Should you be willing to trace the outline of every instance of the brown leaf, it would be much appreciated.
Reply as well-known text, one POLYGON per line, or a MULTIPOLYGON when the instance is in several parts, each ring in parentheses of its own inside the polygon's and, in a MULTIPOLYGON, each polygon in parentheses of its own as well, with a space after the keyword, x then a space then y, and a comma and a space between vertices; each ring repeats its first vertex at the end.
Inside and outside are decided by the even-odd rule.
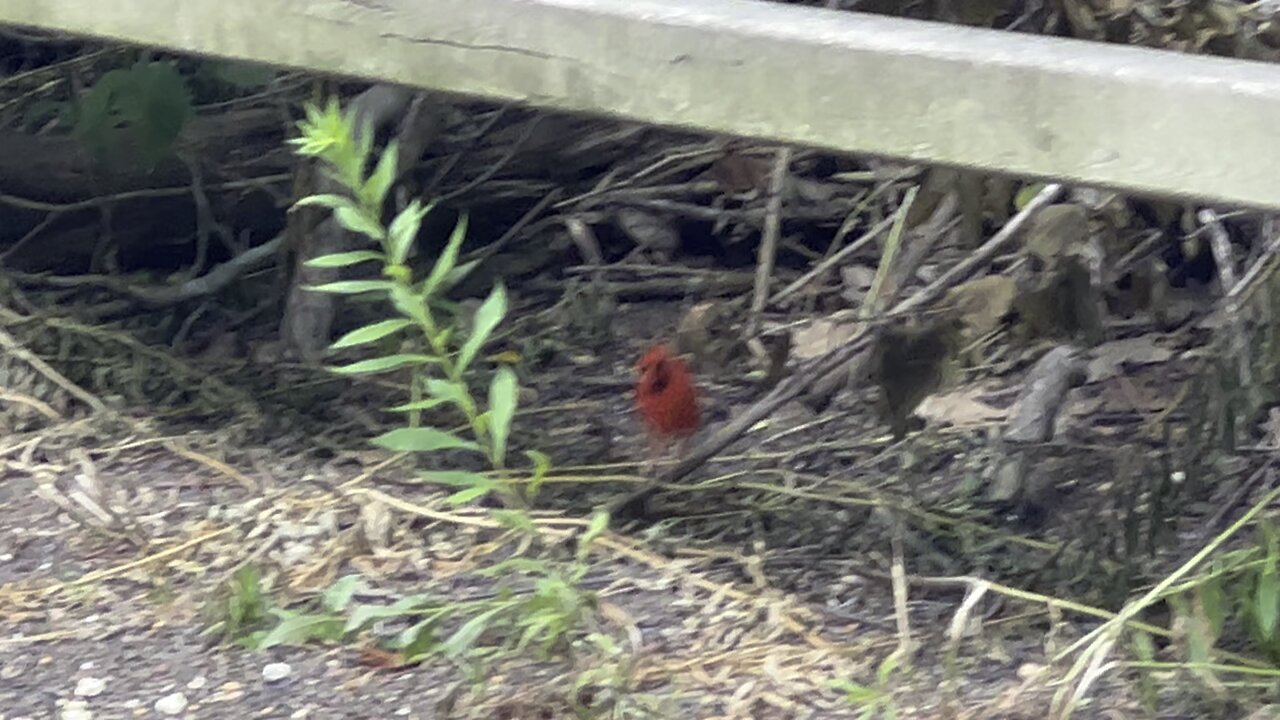
POLYGON ((792 335, 792 354, 796 359, 805 360, 820 356, 833 349, 842 345, 856 334, 858 327, 857 322, 842 322, 828 318, 819 318, 807 325, 794 331, 792 335))
POLYGON ((358 663, 364 666, 382 670, 395 670, 407 667, 402 654, 374 647, 364 647, 359 650, 358 657, 358 663))
POLYGON ((712 163, 710 170, 712 176, 729 194, 741 194, 762 189, 770 169, 768 163, 763 160, 732 152, 729 152, 712 163))
POLYGON ((1004 420, 1005 412, 977 399, 977 390, 968 390, 963 392, 947 393, 928 397, 916 408, 916 414, 932 423, 940 421, 956 427, 983 425, 1004 420))

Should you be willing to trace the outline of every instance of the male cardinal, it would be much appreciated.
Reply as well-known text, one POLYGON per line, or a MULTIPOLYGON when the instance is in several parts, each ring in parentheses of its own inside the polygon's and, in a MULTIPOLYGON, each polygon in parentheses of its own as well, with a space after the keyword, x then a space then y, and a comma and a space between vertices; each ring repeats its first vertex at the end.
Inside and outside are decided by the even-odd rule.
POLYGON ((648 430, 650 445, 650 464, 672 439, 680 440, 681 450, 700 425, 700 409, 691 371, 685 362, 671 353, 665 345, 660 344, 651 348, 636 365, 639 378, 635 388, 635 404, 648 430))

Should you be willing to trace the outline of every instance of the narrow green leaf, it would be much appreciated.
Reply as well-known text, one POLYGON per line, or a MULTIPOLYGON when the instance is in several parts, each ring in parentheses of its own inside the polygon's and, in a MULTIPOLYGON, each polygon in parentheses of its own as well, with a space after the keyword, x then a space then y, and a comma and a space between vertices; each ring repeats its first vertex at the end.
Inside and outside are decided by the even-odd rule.
POLYGON ((395 286, 391 282, 384 280, 351 280, 347 281, 338 281, 317 286, 305 286, 308 291, 338 294, 356 294, 379 291, 388 291, 395 286))
POLYGON ((500 283, 495 286, 480 308, 476 311, 471 332, 464 343, 459 353, 458 364, 460 371, 466 370, 487 339, 504 317, 507 309, 505 287, 500 283))
POLYGON ((1136 656, 1143 662, 1150 662, 1155 659, 1156 649, 1152 636, 1148 633, 1141 630, 1136 629, 1132 631, 1132 641, 1131 645, 1136 656))
POLYGON ((527 513, 516 511, 500 509, 495 509, 490 512, 490 516, 502 525, 511 529, 529 533, 535 533, 537 529, 531 518, 527 513))
POLYGON ((460 407, 467 407, 469 403, 469 395, 466 388, 462 384, 440 378, 428 378, 425 383, 426 392, 434 398, 439 398, 460 407))
POLYGON ((375 445, 395 451, 408 452, 427 452, 454 449, 477 450, 481 449, 473 442, 463 439, 453 434, 433 428, 418 427, 420 428, 399 428, 380 435, 372 441, 375 445))
POLYGON ((378 207, 382 206, 395 179, 398 159, 398 140, 391 140, 384 149, 374 170, 364 184, 362 191, 362 198, 369 207, 378 207))
POLYGON ((1211 631, 1216 636, 1221 634, 1225 620, 1227 600, 1221 582, 1221 578, 1215 578, 1206 581, 1199 587, 1198 592, 1203 610, 1211 631))
POLYGON ((418 594, 404 597, 389 605, 373 604, 360 604, 353 608, 349 614, 343 631, 348 633, 361 629, 371 622, 386 619, 397 619, 409 616, 415 616, 419 614, 420 608, 431 605, 428 596, 418 594))
POLYGON ((450 345, 450 341, 453 335, 454 327, 445 327, 438 330, 437 341, 438 345, 442 347, 447 347, 450 345))
POLYGON ((365 235, 374 240, 381 242, 385 237, 384 229, 378 221, 356 208, 352 207, 345 207, 334 210, 334 218, 343 228, 349 231, 365 235))
POLYGON ((499 606, 477 615, 466 622, 451 636, 443 644, 443 648, 446 655, 451 658, 456 658, 471 649, 474 644, 488 627, 491 619, 504 608, 499 606))
POLYGON ((517 379, 513 370, 506 366, 499 367, 490 384, 489 393, 489 428, 493 445, 493 462, 501 468, 505 462, 508 438, 518 402, 518 392, 517 379))
POLYGON ((356 206, 353 200, 346 196, 334 194, 317 194, 302 198, 295 203, 291 208, 294 209, 311 206, 319 206, 328 208, 332 210, 337 210, 341 208, 348 208, 354 210, 356 206))
POLYGON ((553 619, 548 617, 543 617, 538 619, 530 619, 514 649, 518 653, 523 652, 526 647, 553 624, 553 619))
POLYGON ((389 412, 409 412, 433 409, 447 401, 440 398, 429 398, 392 407, 385 410, 389 412))
POLYGON ((546 478, 551 466, 551 460, 549 456, 537 450, 526 450, 525 455, 534 464, 534 471, 526 490, 530 500, 536 498, 539 491, 546 478))
POLYGON ((579 563, 585 562, 589 555, 592 542, 602 534, 607 528, 610 517, 606 511, 597 511, 593 515, 587 530, 579 537, 575 557, 579 563))
POLYGON ((488 495, 493 489, 492 487, 471 487, 456 492, 448 496, 446 500, 449 504, 456 507, 467 504, 488 495))
POLYGON ((613 657, 619 656, 623 651, 616 641, 609 636, 598 633, 590 633, 586 639, 608 656, 613 657))
POLYGON ((325 615, 288 613, 277 609, 274 612, 283 619, 260 639, 258 646, 264 649, 280 645, 302 645, 316 638, 330 640, 340 638, 344 623, 338 618, 325 615))
POLYGON ((382 262, 385 258, 384 254, 374 251, 362 250, 343 253, 338 253, 321 256, 308 260, 305 264, 310 267, 325 268, 345 267, 371 261, 382 262))
POLYGON ((886 685, 894 670, 896 670, 901 660, 901 656, 895 653, 890 653, 880 664, 877 669, 877 681, 882 687, 886 685))
POLYGON ((349 107, 347 112, 346 123, 349 129, 348 134, 356 139, 357 149, 357 158, 362 169, 371 152, 375 134, 373 118, 367 115, 359 117, 359 124, 357 128, 357 112, 355 107, 349 107))
POLYGON ((435 288, 435 295, 442 295, 448 292, 466 277, 480 264, 481 260, 472 260, 456 267, 445 276, 435 288))
POLYGON ((525 454, 534 466, 533 478, 540 479, 546 476, 551 467, 551 458, 546 454, 537 450, 526 450, 525 454))
POLYGON ((873 702, 880 698, 881 692, 875 689, 849 680, 840 679, 828 682, 831 687, 843 693, 847 702, 857 705, 861 705, 873 702))
POLYGON ((1280 619, 1280 575, 1273 571, 1261 574, 1258 583, 1255 601, 1259 629, 1264 638, 1270 640, 1277 637, 1277 626, 1280 619))
POLYGON ((1264 519, 1259 522, 1259 531, 1262 536, 1260 543, 1265 554, 1264 561, 1264 572, 1276 572, 1280 564, 1280 534, 1274 524, 1268 519, 1264 519))
POLYGON ((464 214, 458 220, 446 246, 437 260, 431 272, 424 282, 423 287, 425 296, 430 297, 435 295, 442 281, 454 268, 461 245, 466 233, 468 222, 468 217, 464 214))
POLYGON ((351 599, 361 587, 361 579, 359 575, 349 574, 336 581, 322 596, 322 604, 325 609, 331 612, 341 612, 345 610, 351 599))
POLYGON ((399 264, 404 263, 419 233, 422 221, 435 205, 430 203, 424 207, 418 200, 414 200, 394 218, 389 228, 389 246, 388 250, 395 263, 399 264))
POLYGON ((389 319, 359 328, 344 335, 330 346, 335 349, 339 349, 372 343, 413 325, 412 321, 402 319, 389 319))
POLYGON ((1213 639, 1210 634, 1205 619, 1202 614, 1193 611, 1185 615, 1187 622, 1186 645, 1188 653, 1188 659, 1196 663, 1206 663, 1210 662, 1213 645, 1213 639))
POLYGON ((397 354, 389 356, 375 358, 359 361, 346 365, 330 367, 329 371, 336 374, 347 375, 370 374, 385 372, 410 364, 417 364, 424 365, 438 361, 432 356, 413 354, 397 354))
POLYGON ((444 618, 440 616, 434 616, 405 629, 397 637, 397 643, 402 652, 406 662, 413 663, 420 661, 440 650, 442 646, 436 635, 435 630, 444 618))
POLYGON ((582 543, 589 543, 602 534, 607 529, 610 519, 609 513, 604 511, 596 511, 593 515, 586 531, 582 537, 582 543))
MULTIPOLYGON (((317 103, 308 101, 304 106, 305 119, 297 124, 301 126, 313 126, 317 124, 322 116, 322 109, 317 103)), ((337 99, 331 96, 328 101, 332 102, 337 99)))

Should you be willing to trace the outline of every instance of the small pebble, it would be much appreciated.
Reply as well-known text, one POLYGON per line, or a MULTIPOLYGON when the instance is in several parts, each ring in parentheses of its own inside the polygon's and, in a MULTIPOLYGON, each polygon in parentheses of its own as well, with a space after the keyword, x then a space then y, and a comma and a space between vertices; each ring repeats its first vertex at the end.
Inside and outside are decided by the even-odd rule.
POLYGON ((87 705, 84 701, 75 700, 65 702, 60 709, 58 716, 59 720, 91 720, 93 716, 87 705))
POLYGON ((1029 680, 1035 676, 1044 669, 1044 666, 1037 663, 1028 662, 1019 666, 1016 672, 1018 677, 1024 681, 1029 680))
POLYGON ((85 677, 78 681, 74 690, 74 694, 78 697, 96 697, 104 691, 105 687, 105 680, 100 678, 92 677, 85 677))
POLYGON ((203 676, 197 676, 188 682, 186 687, 190 690, 199 690, 204 688, 207 684, 207 679, 203 676))
POLYGON ((276 682, 287 678, 291 673, 291 667, 286 663, 270 663, 264 667, 262 672, 263 678, 266 682, 276 682))
POLYGON ((210 702, 236 702, 244 696, 244 691, 240 683, 233 681, 229 681, 222 684, 211 696, 208 700, 210 702))
POLYGON ((164 715, 177 715, 185 711, 188 702, 184 694, 176 692, 168 695, 160 699, 155 703, 154 707, 156 711, 164 715))

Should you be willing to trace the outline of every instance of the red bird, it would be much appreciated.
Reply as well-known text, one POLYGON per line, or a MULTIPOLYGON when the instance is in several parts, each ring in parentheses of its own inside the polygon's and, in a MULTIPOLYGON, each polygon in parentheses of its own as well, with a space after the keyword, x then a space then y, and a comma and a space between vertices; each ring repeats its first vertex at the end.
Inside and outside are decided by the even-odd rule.
POLYGON ((635 404, 649 432, 651 462, 672 439, 680 440, 681 451, 700 425, 700 410, 692 373, 685 362, 671 353, 665 345, 660 344, 651 348, 641 359, 636 367, 639 377, 635 390, 635 404))

